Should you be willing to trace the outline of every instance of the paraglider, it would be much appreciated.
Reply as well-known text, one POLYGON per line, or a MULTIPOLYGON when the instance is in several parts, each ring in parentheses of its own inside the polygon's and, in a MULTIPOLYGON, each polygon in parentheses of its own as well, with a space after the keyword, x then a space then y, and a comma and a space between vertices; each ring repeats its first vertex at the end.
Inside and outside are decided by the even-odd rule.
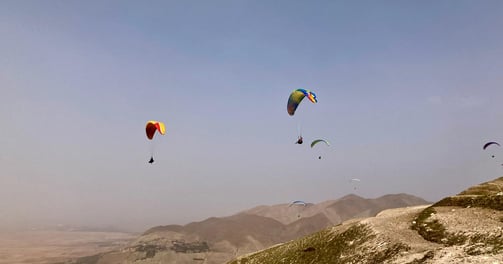
MULTIPOLYGON (((313 141, 312 140, 311 146, 310 144, 311 148, 312 148, 316 145, 321 142, 325 143, 328 146, 330 146, 330 144, 327 140, 321 139, 317 139, 313 141)), ((319 158, 317 159, 321 159, 321 155, 317 157, 319 158)))
POLYGON ((289 207, 296 206, 298 207, 297 212, 297 217, 299 218, 301 217, 300 212, 306 207, 307 207, 308 204, 303 201, 297 200, 290 203, 289 207))
MULTIPOLYGON (((494 145, 500 146, 500 144, 496 142, 487 142, 485 145, 484 143, 483 150, 486 150, 489 146, 494 145)), ((490 156, 493 158, 496 156, 493 154, 490 156)))
MULTIPOLYGON (((145 128, 147 139, 151 141, 153 140, 156 133, 157 131, 159 135, 164 135, 165 133, 165 126, 163 122, 156 121, 152 120, 148 121, 145 128)), ((153 155, 153 142, 151 145, 151 157, 148 163, 152 164, 154 162, 153 155)))
MULTIPOLYGON (((315 93, 311 91, 303 89, 295 89, 290 95, 288 99, 287 106, 287 111, 290 116, 293 116, 302 100, 306 97, 313 103, 317 103, 317 99, 315 93)), ((302 135, 300 127, 300 123, 299 126, 299 137, 296 143, 297 144, 302 144, 303 142, 302 135)))
POLYGON ((353 189, 356 190, 357 188, 356 184, 360 182, 361 182, 361 180, 357 178, 354 178, 349 181, 353 184, 353 189))

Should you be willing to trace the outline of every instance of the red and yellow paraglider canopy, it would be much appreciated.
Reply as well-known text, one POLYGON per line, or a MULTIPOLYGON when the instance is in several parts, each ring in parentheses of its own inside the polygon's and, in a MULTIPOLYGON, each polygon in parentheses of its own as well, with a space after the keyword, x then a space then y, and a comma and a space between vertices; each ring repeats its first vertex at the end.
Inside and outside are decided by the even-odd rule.
POLYGON ((164 123, 157 121, 151 120, 147 122, 146 127, 146 135, 149 140, 152 140, 157 130, 161 135, 163 135, 165 134, 165 127, 164 123))

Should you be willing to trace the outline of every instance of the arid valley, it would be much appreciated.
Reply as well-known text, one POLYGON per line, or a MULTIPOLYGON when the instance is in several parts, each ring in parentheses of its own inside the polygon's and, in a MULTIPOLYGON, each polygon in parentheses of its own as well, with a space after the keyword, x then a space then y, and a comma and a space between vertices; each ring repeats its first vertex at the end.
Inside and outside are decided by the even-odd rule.
POLYGON ((64 231, 37 230, 17 232, 0 232, 0 264, 47 264, 60 263, 72 259, 118 249, 122 247, 135 236, 127 233, 109 232, 64 231))

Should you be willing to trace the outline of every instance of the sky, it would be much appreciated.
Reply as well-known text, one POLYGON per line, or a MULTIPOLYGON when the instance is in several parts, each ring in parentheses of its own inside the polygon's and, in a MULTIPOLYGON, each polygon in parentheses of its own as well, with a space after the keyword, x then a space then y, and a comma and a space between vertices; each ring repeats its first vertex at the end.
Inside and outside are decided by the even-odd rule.
POLYGON ((0 4, 0 229, 28 228, 56 225, 111 226, 127 230, 142 231, 155 225, 184 224, 214 216, 227 216, 258 205, 269 205, 301 200, 315 203, 339 198, 352 192, 369 199, 392 193, 408 193, 432 201, 457 193, 472 185, 503 176, 503 151, 496 147, 486 151, 481 148, 488 141, 503 141, 503 34, 503 2, 454 0, 436 1, 134 1, 5 1, 0 4), (286 104, 290 93, 300 87, 316 92, 318 104, 303 100, 294 116, 287 115, 286 104), (166 134, 149 142, 144 134, 147 120, 160 120, 166 124, 166 134), (317 137, 330 141, 330 147, 319 145, 311 149, 308 144, 317 137), (305 144, 294 144, 300 131, 305 144), (355 191, 351 182, 352 178, 361 179, 355 191), (147 164, 153 147, 155 163, 147 164))

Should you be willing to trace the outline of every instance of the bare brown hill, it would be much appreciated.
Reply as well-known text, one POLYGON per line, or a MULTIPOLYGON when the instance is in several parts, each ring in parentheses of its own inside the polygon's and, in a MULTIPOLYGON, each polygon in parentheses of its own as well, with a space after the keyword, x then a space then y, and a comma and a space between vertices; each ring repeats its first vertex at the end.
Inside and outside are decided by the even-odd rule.
POLYGON ((225 240, 236 246, 240 246, 247 242, 247 236, 252 235, 257 240, 263 243, 277 243, 283 239, 287 227, 281 223, 273 219, 256 215, 242 214, 238 214, 232 216, 219 218, 213 217, 200 222, 195 222, 182 226, 175 226, 157 227, 147 230, 143 235, 147 235, 162 231, 172 231, 188 235, 191 234, 196 236, 199 240, 206 241, 210 243, 214 243, 225 240))
POLYGON ((310 234, 350 218, 372 216, 383 209, 424 204, 429 203, 421 198, 405 194, 392 194, 373 199, 368 199, 355 195, 348 195, 339 199, 327 201, 302 207, 296 207, 283 204, 268 206, 260 206, 226 217, 212 217, 202 221, 190 223, 186 225, 170 225, 154 227, 148 230, 128 247, 121 251, 95 256, 77 263, 93 264, 122 263, 194 263, 194 261, 204 261, 204 263, 223 263, 237 256, 266 248, 270 246, 310 234))
POLYGON ((291 207, 286 204, 281 204, 269 206, 260 206, 244 211, 243 213, 259 215, 275 219, 284 224, 289 224, 298 220, 299 216, 304 217, 310 217, 320 213, 324 214, 332 224, 337 224, 345 220, 357 217, 367 217, 372 216, 385 209, 403 207, 430 203, 423 199, 412 195, 400 193, 402 194, 391 194, 382 196, 374 199, 364 198, 354 194, 347 195, 336 200, 330 200, 308 206, 304 208, 291 207))
POLYGON ((390 208, 398 208, 416 205, 426 204, 427 202, 421 198, 414 196, 405 194, 391 194, 382 196, 375 199, 367 199, 354 195, 350 195, 346 196, 329 206, 329 208, 335 210, 336 212, 340 212, 340 216, 343 221, 357 217, 367 217, 374 216, 381 211, 390 208))
POLYGON ((304 236, 320 230, 328 226, 332 225, 330 220, 325 214, 319 213, 313 216, 302 218, 294 222, 287 225, 288 233, 285 240, 295 239, 300 236, 304 236))

